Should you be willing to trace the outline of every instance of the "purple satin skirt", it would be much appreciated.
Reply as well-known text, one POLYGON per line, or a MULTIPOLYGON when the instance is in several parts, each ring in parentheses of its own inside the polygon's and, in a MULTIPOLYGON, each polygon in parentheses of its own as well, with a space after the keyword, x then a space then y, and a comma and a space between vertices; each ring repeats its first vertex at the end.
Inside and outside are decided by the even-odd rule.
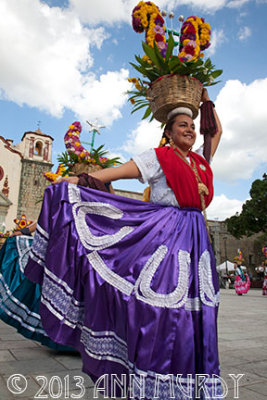
POLYGON ((214 383, 218 384, 219 366, 217 344, 217 317, 219 298, 219 288, 215 262, 202 214, 197 210, 163 206, 139 201, 65 183, 46 188, 42 209, 25 273, 32 280, 43 285, 40 312, 44 329, 55 342, 76 348, 81 354, 83 361, 83 370, 97 383, 109 383, 108 396, 112 395, 113 389, 120 398, 122 387, 126 381, 129 398, 161 399, 215 398, 214 383), (199 376, 204 376, 204 380, 198 388, 199 376), (115 376, 117 380, 117 386, 111 382, 115 376))

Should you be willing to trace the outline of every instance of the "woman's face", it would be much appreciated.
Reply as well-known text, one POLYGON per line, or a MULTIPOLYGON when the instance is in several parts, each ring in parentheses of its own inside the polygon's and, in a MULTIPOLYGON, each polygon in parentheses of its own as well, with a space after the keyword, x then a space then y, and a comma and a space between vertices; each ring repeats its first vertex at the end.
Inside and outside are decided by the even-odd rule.
POLYGON ((180 114, 175 117, 174 123, 173 121, 171 130, 165 132, 173 141, 175 145, 179 148, 184 151, 188 151, 194 144, 196 139, 195 125, 191 117, 184 114, 180 114))

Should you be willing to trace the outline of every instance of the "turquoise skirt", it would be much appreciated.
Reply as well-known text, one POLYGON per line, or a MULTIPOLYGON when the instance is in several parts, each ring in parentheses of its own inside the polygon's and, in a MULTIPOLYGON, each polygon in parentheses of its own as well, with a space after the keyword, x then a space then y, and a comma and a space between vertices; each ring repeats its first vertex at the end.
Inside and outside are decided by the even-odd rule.
POLYGON ((32 244, 33 238, 28 236, 15 236, 7 238, 3 246, 0 251, 0 319, 6 323, 16 328, 18 332, 25 337, 39 342, 44 345, 56 350, 67 351, 72 351, 74 350, 67 346, 60 345, 51 340, 43 328, 41 318, 39 312, 41 296, 41 289, 40 285, 32 282, 24 275, 24 269, 28 261, 30 249, 32 244))

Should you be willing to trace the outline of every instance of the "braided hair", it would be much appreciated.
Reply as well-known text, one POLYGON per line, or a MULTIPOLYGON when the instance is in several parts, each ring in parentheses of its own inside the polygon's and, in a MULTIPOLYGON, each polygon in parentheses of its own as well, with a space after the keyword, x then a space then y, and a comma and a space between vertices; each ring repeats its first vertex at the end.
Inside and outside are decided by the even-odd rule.
POLYGON ((166 131, 170 131, 172 128, 174 121, 175 123, 175 119, 177 115, 177 114, 170 118, 167 122, 164 128, 163 134, 158 147, 160 148, 166 146, 168 143, 169 145, 170 138, 167 136, 166 131))

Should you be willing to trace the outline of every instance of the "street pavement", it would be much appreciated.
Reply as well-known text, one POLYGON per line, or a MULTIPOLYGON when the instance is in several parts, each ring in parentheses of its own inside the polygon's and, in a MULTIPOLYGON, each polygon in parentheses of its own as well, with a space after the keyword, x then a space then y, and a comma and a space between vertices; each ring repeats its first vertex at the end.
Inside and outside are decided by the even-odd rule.
MULTIPOLYGON (((262 400, 267 398, 267 296, 262 296, 261 290, 251 289, 248 294, 241 296, 236 295, 234 289, 222 289, 218 328, 220 361, 221 365, 221 376, 227 387, 229 393, 223 398, 230 399, 238 398, 242 400, 262 400), (237 386, 230 374, 236 375, 237 386)), ((78 353, 57 352, 49 349, 18 334, 15 329, 0 321, 0 400, 65 399, 80 399, 93 400, 93 384, 89 377, 81 372, 81 360, 78 353), (23 375, 17 383, 17 390, 14 374, 23 375), (18 390, 26 388, 23 393, 17 394, 18 390)), ((100 394, 99 398, 104 399, 100 394)))

